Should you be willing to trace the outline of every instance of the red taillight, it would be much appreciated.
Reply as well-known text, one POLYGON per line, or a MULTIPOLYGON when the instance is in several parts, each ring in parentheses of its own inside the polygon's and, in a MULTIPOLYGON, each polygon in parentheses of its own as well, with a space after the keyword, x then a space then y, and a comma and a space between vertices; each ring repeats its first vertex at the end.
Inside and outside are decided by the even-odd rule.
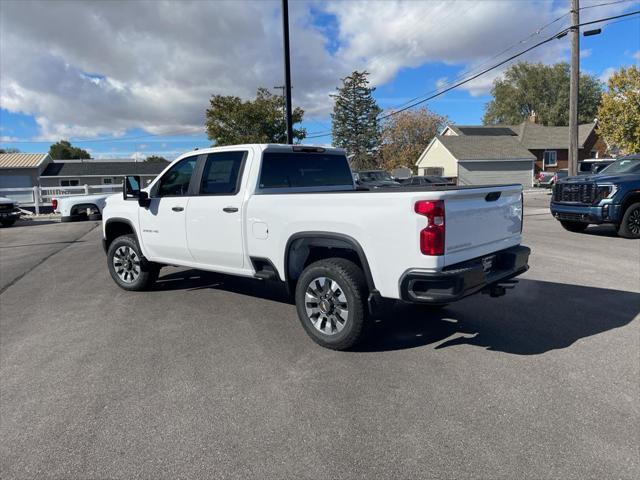
POLYGON ((52 199, 51 205, 52 203, 52 209, 55 210, 57 209, 58 203, 57 199, 52 199))
POLYGON ((437 201, 418 201, 415 205, 415 212, 426 217, 427 217, 427 225, 420 233, 420 249, 423 254, 432 256, 444 254, 445 238, 445 212, 444 203, 441 199, 437 201))

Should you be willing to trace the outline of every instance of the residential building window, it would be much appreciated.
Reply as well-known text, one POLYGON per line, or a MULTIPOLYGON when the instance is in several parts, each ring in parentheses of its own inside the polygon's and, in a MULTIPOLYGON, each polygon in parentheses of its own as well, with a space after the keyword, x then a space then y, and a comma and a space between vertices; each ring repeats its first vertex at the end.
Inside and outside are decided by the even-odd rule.
POLYGON ((77 186, 79 185, 79 180, 75 179, 69 179, 65 180, 60 180, 60 186, 64 187, 77 186))
POLYGON ((544 154, 544 166, 546 167, 550 167, 557 166, 557 152, 555 151, 545 151, 544 154))

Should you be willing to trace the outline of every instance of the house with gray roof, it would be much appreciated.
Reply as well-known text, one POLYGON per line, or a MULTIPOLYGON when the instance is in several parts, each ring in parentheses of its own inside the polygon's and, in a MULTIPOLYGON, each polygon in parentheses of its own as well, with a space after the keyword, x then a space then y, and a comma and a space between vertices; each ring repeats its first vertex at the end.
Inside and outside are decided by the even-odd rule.
POLYGON ((129 175, 139 175, 145 185, 155 178, 170 163, 160 162, 142 162, 98 160, 67 160, 63 161, 54 161, 48 164, 40 176, 40 187, 63 187, 87 185, 118 185, 122 183, 122 177, 129 175))
MULTIPOLYGON (((472 185, 492 183, 520 183, 526 187, 532 186, 535 173, 542 170, 551 171, 567 168, 569 136, 568 127, 548 127, 527 120, 519 125, 448 125, 442 133, 433 139, 420 156, 416 164, 420 175, 437 175, 456 179, 460 185, 472 185)), ((606 145, 597 137, 596 122, 579 125, 579 159, 595 158, 605 153, 606 145)))

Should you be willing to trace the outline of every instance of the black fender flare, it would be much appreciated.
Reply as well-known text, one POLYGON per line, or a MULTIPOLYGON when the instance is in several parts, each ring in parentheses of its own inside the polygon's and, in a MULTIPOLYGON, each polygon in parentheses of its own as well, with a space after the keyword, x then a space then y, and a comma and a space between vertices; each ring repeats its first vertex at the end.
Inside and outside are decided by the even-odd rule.
POLYGON ((374 282, 368 261, 364 250, 357 240, 348 235, 334 232, 316 231, 305 231, 296 233, 290 236, 285 246, 284 265, 284 276, 287 287, 290 291, 292 285, 289 268, 289 259, 291 248, 293 243, 300 240, 305 240, 309 246, 317 246, 346 248, 354 251, 359 259, 363 269, 368 288, 372 292, 377 291, 374 282))

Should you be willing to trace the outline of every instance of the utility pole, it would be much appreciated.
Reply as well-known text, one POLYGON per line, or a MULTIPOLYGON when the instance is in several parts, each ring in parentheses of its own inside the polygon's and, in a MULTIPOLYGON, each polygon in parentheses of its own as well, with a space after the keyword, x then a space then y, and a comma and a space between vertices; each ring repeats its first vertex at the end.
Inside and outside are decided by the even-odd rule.
POLYGON ((571 0, 571 57, 570 97, 569 112, 569 136, 568 175, 573 176, 578 174, 578 112, 579 78, 579 15, 579 0, 571 0))
POLYGON ((285 90, 285 86, 274 86, 273 88, 277 90, 281 90, 282 99, 283 103, 282 108, 282 112, 284 129, 285 137, 287 134, 287 124, 286 109, 285 90))
POLYGON ((285 93, 286 127, 288 145, 293 143, 292 112, 291 99, 291 85, 290 62, 289 31, 288 0, 282 0, 283 37, 284 43, 284 65, 285 83, 284 87, 285 93))

